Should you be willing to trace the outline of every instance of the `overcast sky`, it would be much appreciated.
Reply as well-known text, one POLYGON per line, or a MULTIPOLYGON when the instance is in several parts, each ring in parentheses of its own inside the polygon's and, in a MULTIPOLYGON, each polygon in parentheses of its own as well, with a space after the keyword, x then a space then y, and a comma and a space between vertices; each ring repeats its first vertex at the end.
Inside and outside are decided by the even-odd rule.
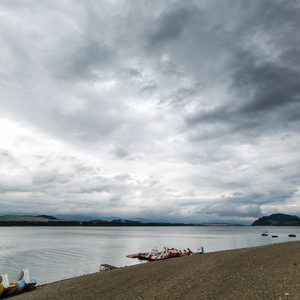
POLYGON ((130 218, 137 217, 189 222, 229 221, 250 223, 260 216, 279 212, 300 215, 300 34, 300 1, 292 0, 197 0, 184 1, 176 0, 41 0, 0 0, 0 213, 73 214, 130 218))

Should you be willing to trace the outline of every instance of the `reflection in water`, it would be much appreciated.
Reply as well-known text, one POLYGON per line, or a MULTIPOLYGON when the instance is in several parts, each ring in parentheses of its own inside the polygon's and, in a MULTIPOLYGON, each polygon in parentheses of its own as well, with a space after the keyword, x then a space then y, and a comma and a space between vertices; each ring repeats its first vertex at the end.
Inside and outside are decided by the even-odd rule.
POLYGON ((269 227, 269 237, 261 237, 262 227, 241 226, 235 227, 227 226, 187 226, 185 227, 99 227, 94 228, 90 227, 20 227, 0 227, 1 244, 0 249, 0 273, 8 273, 10 281, 15 280, 21 270, 28 268, 31 276, 36 276, 39 284, 47 283, 98 271, 100 264, 107 263, 118 267, 140 263, 137 259, 130 259, 125 255, 148 251, 155 247, 159 250, 165 246, 181 249, 189 248, 195 252, 199 246, 204 247, 205 252, 209 252, 263 245, 274 243, 296 240, 300 237, 300 227, 269 227), (291 233, 297 234, 296 238, 287 237, 291 233), (271 238, 272 233, 279 236, 275 239, 271 238))

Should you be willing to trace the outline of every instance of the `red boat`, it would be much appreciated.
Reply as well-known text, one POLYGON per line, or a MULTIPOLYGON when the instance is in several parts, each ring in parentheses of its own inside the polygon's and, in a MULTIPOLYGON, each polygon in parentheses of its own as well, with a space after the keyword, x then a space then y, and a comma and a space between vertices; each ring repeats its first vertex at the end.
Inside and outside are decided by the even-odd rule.
POLYGON ((153 249, 149 252, 142 253, 138 253, 137 257, 140 259, 149 260, 159 260, 166 259, 188 255, 197 254, 201 254, 204 252, 203 247, 200 247, 201 251, 196 252, 192 252, 189 248, 185 249, 182 251, 175 248, 171 248, 165 247, 161 250, 163 251, 157 251, 157 248, 153 249))

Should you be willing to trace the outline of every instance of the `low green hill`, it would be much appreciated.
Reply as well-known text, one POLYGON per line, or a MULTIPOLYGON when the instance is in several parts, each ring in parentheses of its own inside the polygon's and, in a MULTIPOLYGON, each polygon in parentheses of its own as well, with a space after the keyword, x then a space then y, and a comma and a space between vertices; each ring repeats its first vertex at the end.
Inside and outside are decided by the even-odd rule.
POLYGON ((300 219, 299 217, 285 214, 277 213, 278 214, 273 214, 269 216, 264 216, 253 222, 252 226, 300 226, 300 219))

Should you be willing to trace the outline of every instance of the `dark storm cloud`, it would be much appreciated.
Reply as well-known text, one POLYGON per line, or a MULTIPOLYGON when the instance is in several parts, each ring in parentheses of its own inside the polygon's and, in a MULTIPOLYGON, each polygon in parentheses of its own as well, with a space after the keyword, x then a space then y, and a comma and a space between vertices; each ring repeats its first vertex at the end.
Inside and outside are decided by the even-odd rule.
POLYGON ((227 38, 232 41, 231 47, 234 55, 228 67, 231 71, 228 88, 231 97, 228 101, 210 109, 202 109, 187 115, 186 120, 187 128, 199 127, 199 139, 211 137, 215 138, 221 135, 232 136, 239 139, 253 139, 261 137, 265 134, 283 132, 291 129, 297 132, 299 127, 299 115, 300 83, 299 79, 300 71, 300 66, 289 62, 297 60, 299 55, 296 30, 299 24, 299 20, 296 8, 298 4, 292 1, 288 4, 281 2, 276 2, 267 7, 268 1, 259 3, 255 2, 255 9, 239 24, 239 28, 227 34, 227 38), (201 130, 201 126, 207 127, 210 123, 210 131, 201 130), (286 60, 286 53, 290 53, 290 57, 286 60))
POLYGON ((282 108, 279 106, 287 106, 296 102, 299 102, 300 95, 299 80, 300 70, 295 70, 294 68, 282 67, 281 62, 273 63, 263 62, 265 63, 259 63, 256 67, 254 61, 252 61, 243 69, 236 73, 233 79, 233 83, 232 88, 240 92, 242 97, 243 93, 249 94, 248 103, 245 103, 238 111, 245 113, 254 113, 267 110, 271 111, 282 108))

